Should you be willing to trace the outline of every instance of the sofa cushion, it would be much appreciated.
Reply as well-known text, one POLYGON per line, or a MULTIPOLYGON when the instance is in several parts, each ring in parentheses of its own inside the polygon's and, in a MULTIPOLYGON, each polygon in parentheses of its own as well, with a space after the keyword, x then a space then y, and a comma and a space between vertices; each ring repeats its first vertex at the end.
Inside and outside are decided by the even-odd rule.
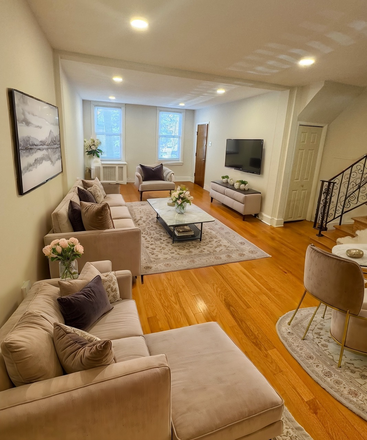
POLYGON ((175 188, 175 182, 165 181, 161 180, 163 181, 145 181, 139 186, 139 190, 141 191, 160 190, 174 190, 175 188))
POLYGON ((129 209, 125 206, 112 206, 114 207, 110 207, 111 213, 113 220, 118 219, 130 219, 131 217, 131 215, 129 209))
POLYGON ((137 358, 150 356, 150 354, 146 344, 144 336, 136 336, 132 337, 129 337, 113 340, 112 343, 113 348, 116 362, 121 362, 137 358))
POLYGON ((81 290, 95 277, 99 275, 101 276, 103 286, 106 291, 110 304, 120 300, 120 294, 117 280, 116 275, 112 272, 101 274, 91 263, 87 262, 83 268, 80 274, 78 279, 61 280, 58 282, 60 289, 60 296, 65 296, 76 293, 81 290))
POLYGON ((93 180, 82 180, 83 187, 86 189, 87 189, 95 185, 98 185, 103 195, 103 197, 106 197, 106 193, 104 188, 102 184, 98 178, 97 177, 93 180))
POLYGON ((13 329, 4 339, 1 345, 1 349, 9 376, 15 386, 19 386, 63 375, 62 368, 56 353, 53 341, 53 319, 45 313, 26 311, 17 324, 13 329))
POLYGON ((62 366, 66 373, 72 373, 115 363, 113 348, 110 340, 102 340, 81 330, 58 323, 54 323, 54 341, 57 353, 62 366))
POLYGON ((85 229, 84 225, 82 221, 81 209, 80 204, 70 200, 68 208, 68 217, 72 226, 74 231, 85 231, 85 229))
POLYGON ((153 167, 140 164, 140 168, 141 168, 143 174, 142 175, 143 181, 149 181, 164 180, 163 168, 163 164, 159 164, 159 165, 153 167))
POLYGON ((61 312, 65 320, 65 324, 74 327, 84 330, 86 330, 92 326, 101 316, 108 312, 113 308, 110 304, 100 276, 98 275, 91 281, 79 292, 66 296, 57 298, 61 312))
POLYGON ((132 219, 115 219, 113 220, 115 229, 120 229, 135 228, 135 225, 132 219))
POLYGON ((113 310, 99 319, 88 331, 101 339, 109 339, 114 340, 134 336, 142 336, 143 334, 135 302, 136 301, 128 299, 129 300, 122 300, 115 303, 113 310))
POLYGON ((46 313, 50 319, 52 323, 56 321, 59 322, 64 322, 57 300, 60 295, 60 290, 58 287, 50 285, 50 284, 44 281, 39 281, 37 285, 36 293, 33 298, 30 302, 27 311, 39 312, 46 313))
POLYGON ((77 189, 77 191, 80 201, 91 203, 96 203, 96 201, 92 193, 85 189, 78 186, 77 189))
POLYGON ((93 196, 96 202, 99 203, 103 202, 104 198, 104 196, 100 188, 97 184, 95 184, 87 189, 87 191, 91 193, 93 196))
POLYGON ((51 215, 52 225, 52 232, 56 233, 63 232, 73 232, 73 228, 68 216, 68 208, 70 200, 80 204, 80 200, 77 191, 76 186, 73 186, 59 204, 54 210, 51 215))
POLYGON ((99 230, 114 229, 114 225, 111 214, 109 206, 107 203, 103 203, 99 204, 83 202, 81 200, 81 207, 82 219, 84 226, 86 230, 99 230))
POLYGON ((126 204, 121 194, 117 194, 113 193, 114 194, 107 194, 104 200, 104 202, 108 203, 110 207, 117 206, 125 206, 126 204))
POLYGON ((145 335, 146 341, 151 355, 166 354, 172 377, 172 409, 173 439, 206 439, 215 440, 244 438, 271 425, 280 423, 284 405, 280 397, 257 369, 216 323, 207 323, 145 335))

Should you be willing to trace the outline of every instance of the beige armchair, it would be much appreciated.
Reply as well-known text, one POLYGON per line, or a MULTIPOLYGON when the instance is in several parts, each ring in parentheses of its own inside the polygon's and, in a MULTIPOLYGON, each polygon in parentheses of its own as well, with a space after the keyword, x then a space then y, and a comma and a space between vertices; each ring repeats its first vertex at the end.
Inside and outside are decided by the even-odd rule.
POLYGON ((307 292, 320 301, 306 329, 302 339, 305 338, 312 322, 321 304, 333 309, 331 324, 331 335, 336 342, 341 345, 338 367, 340 367, 345 348, 367 355, 367 303, 364 299, 365 295, 365 282, 361 268, 356 262, 342 258, 310 245, 306 252, 304 275, 304 282, 305 290, 299 304, 288 324, 290 325, 296 314, 307 292))
POLYGON ((140 193, 140 201, 142 198, 143 192, 148 191, 171 191, 175 189, 174 176, 173 171, 163 165, 163 180, 144 180, 144 174, 142 169, 140 165, 136 166, 135 181, 135 185, 140 193))

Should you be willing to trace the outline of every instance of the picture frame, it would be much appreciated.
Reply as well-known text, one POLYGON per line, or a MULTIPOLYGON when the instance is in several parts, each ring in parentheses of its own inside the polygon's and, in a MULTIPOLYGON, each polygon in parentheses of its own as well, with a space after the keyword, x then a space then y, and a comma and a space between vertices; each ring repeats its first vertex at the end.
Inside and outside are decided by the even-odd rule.
POLYGON ((19 195, 23 195, 35 189, 44 184, 58 175, 63 172, 62 163, 59 118, 58 107, 15 89, 9 89, 9 94, 13 123, 15 146, 15 153, 17 165, 17 178, 19 195))

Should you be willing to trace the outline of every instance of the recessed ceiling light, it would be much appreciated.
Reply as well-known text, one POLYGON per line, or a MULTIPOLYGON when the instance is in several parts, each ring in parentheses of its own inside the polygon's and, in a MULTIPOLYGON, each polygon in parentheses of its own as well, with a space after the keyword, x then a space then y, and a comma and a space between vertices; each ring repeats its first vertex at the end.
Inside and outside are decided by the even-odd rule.
POLYGON ((123 81, 122 77, 118 76, 114 76, 112 79, 116 82, 118 82, 118 83, 123 81))
POLYGON ((185 106, 185 103, 179 103, 179 106, 185 106))
POLYGON ((217 93, 220 94, 224 94, 225 93, 225 89, 222 88, 218 88, 220 89, 217 89, 217 93))
POLYGON ((313 64, 314 64, 315 60, 311 58, 305 58, 303 59, 302 59, 297 63, 301 66, 309 66, 313 64))
POLYGON ((111 100, 115 100, 117 98, 114 96, 109 96, 110 101, 111 100))
POLYGON ((131 20, 130 23, 132 27, 138 30, 144 30, 148 28, 148 24, 147 20, 140 18, 135 18, 131 20))

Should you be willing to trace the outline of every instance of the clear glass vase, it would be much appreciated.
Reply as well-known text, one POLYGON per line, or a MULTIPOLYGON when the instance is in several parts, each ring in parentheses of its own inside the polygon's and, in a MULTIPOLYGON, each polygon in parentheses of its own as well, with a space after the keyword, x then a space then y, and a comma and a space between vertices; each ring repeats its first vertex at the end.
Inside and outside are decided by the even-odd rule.
POLYGON ((175 209, 178 214, 184 214, 186 209, 186 205, 187 204, 183 203, 179 205, 177 205, 176 204, 175 209))
POLYGON ((64 261, 60 261, 59 264, 59 270, 60 278, 63 279, 77 279, 78 277, 78 264, 77 260, 69 261, 71 260, 68 260, 64 261))

